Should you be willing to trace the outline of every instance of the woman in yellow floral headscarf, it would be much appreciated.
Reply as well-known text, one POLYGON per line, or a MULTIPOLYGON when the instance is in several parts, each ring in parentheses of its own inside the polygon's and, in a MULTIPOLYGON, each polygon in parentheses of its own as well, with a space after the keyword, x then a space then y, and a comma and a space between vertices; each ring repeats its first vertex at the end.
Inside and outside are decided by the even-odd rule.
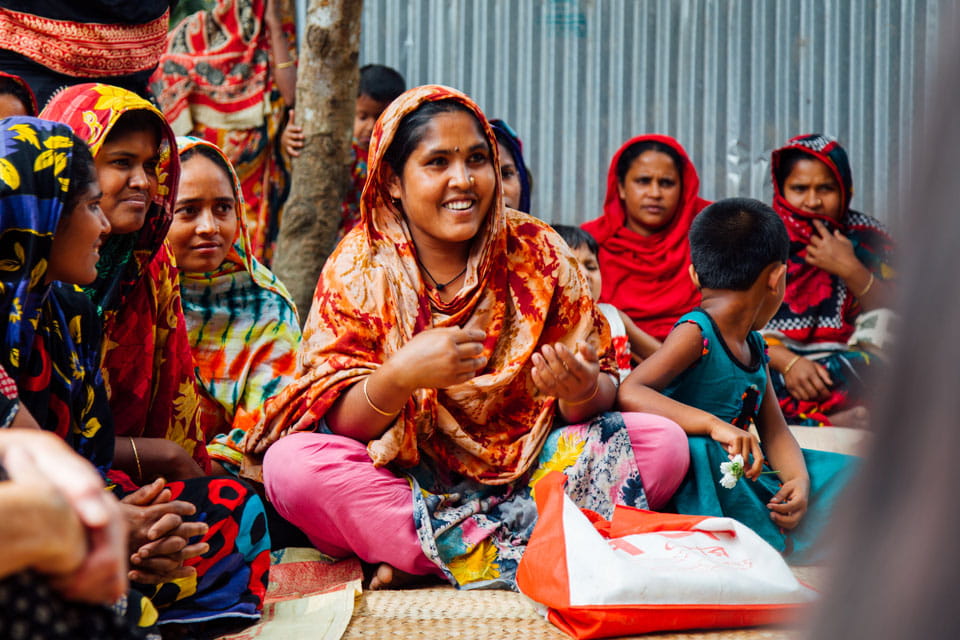
POLYGON ((41 114, 43 118, 68 123, 94 154, 104 197, 101 205, 113 228, 101 252, 97 280, 84 289, 97 305, 104 323, 103 368, 117 435, 115 466, 128 474, 138 484, 160 476, 173 480, 199 476, 210 470, 199 419, 196 379, 181 304, 177 270, 164 240, 171 221, 180 166, 174 136, 161 113, 148 102, 126 90, 102 84, 80 84, 65 89, 52 98, 41 114))
POLYGON ((573 255, 556 233, 538 219, 503 207, 495 138, 481 110, 464 94, 445 87, 427 86, 408 91, 390 105, 374 127, 367 184, 361 202, 361 224, 343 239, 323 270, 306 326, 297 379, 266 405, 264 420, 248 435, 245 473, 257 475, 259 454, 267 449, 262 468, 266 492, 281 514, 302 529, 321 550, 336 555, 354 552, 367 562, 382 563, 371 584, 374 588, 396 583, 407 575, 439 574, 458 586, 514 588, 516 566, 536 517, 531 488, 546 469, 562 470, 568 475, 568 489, 580 504, 610 515, 616 502, 646 507, 645 486, 678 485, 685 468, 686 444, 677 424, 637 413, 627 419, 610 412, 616 390, 617 370, 607 326, 596 308, 573 255), (675 473, 652 474, 633 454, 655 439, 661 454, 678 461, 675 473), (555 429, 557 421, 573 425, 555 429))

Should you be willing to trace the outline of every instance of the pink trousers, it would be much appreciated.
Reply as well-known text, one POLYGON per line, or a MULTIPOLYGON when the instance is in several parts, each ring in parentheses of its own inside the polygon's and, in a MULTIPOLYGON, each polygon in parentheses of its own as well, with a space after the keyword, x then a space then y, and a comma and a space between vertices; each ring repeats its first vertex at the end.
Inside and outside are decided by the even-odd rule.
MULTIPOLYGON (((385 563, 413 575, 443 574, 422 552, 414 525, 411 483, 386 469, 374 467, 363 444, 347 437, 302 431, 282 438, 268 448, 263 465, 264 483, 267 495, 279 514, 302 530, 319 550, 331 556, 344 557, 353 553, 368 563, 385 563)), ((623 413, 624 419, 650 508, 656 510, 668 502, 686 474, 689 463, 689 452, 686 433, 672 420, 649 414, 623 413)))

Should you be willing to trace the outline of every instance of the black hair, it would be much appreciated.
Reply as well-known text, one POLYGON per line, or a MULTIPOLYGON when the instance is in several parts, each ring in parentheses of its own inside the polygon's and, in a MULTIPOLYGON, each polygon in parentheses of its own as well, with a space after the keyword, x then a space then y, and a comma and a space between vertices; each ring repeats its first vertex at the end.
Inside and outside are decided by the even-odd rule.
POLYGON ((689 241, 692 261, 702 288, 744 291, 751 287, 766 267, 775 262, 786 263, 789 253, 789 239, 785 225, 773 209, 760 201, 748 198, 729 198, 714 202, 694 218, 689 234, 689 241))
POLYGON ((473 111, 458 101, 450 99, 438 100, 440 101, 425 102, 402 119, 390 145, 384 154, 383 159, 393 170, 397 177, 401 175, 406 161, 422 140, 425 133, 426 128, 435 116, 441 113, 450 113, 461 112, 469 114, 476 124, 483 139, 487 141, 480 123, 473 111))
POLYGON ((104 142, 109 142, 134 132, 138 132, 146 129, 152 131, 156 136, 158 145, 164 141, 164 130, 159 116, 153 112, 146 109, 135 109, 124 113, 118 119, 107 135, 104 142))
POLYGON ((561 224, 553 224, 552 227, 561 237, 566 242, 570 248, 575 250, 582 246, 586 246, 595 256, 599 254, 599 246, 596 240, 590 233, 579 227, 571 225, 561 224))
POLYGON ((98 177, 92 153, 86 143, 71 132, 70 136, 73 143, 71 159, 68 172, 68 189, 65 199, 65 207, 63 215, 69 215, 92 184, 96 182, 98 177))
POLYGON ((211 147, 203 144, 197 144, 180 153, 180 162, 181 168, 185 165, 187 161, 197 156, 201 156, 213 162, 225 175, 230 184, 235 200, 240 196, 236 191, 236 186, 233 171, 223 156, 211 147))
POLYGON ((684 161, 681 155, 672 147, 659 141, 651 140, 641 140, 631 145, 621 153, 616 166, 616 172, 618 183, 623 184, 627 173, 636 158, 645 152, 650 151, 654 151, 666 154, 672 159, 678 175, 682 178, 684 166, 684 161))
POLYGON ((796 148, 789 148, 779 152, 777 166, 775 169, 777 185, 779 193, 783 193, 785 181, 789 176, 798 162, 802 160, 808 160, 821 161, 813 155, 796 148))
POLYGON ((405 81, 402 75, 394 69, 385 65, 369 64, 360 68, 359 95, 366 95, 378 102, 390 103, 406 90, 405 81))
POLYGON ((11 78, 0 76, 0 95, 10 95, 16 98, 22 105, 26 115, 35 117, 37 114, 34 105, 35 104, 33 98, 25 87, 11 78))

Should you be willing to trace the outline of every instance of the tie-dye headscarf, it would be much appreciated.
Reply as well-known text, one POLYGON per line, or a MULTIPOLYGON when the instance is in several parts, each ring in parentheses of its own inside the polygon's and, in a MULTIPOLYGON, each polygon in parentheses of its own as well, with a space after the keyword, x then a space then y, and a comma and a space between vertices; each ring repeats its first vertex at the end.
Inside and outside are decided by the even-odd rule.
POLYGON ((238 445, 244 435, 244 415, 258 410, 268 398, 284 388, 293 378, 301 334, 296 308, 285 286, 274 274, 251 255, 243 213, 242 193, 239 182, 230 162, 219 148, 208 142, 192 137, 177 137, 180 156, 189 150, 203 147, 216 154, 231 171, 229 177, 236 197, 237 235, 224 261, 215 271, 208 273, 180 272, 180 284, 186 322, 199 380, 206 392, 201 398, 205 434, 209 443, 214 435, 218 435, 207 449, 213 458, 239 466, 241 457, 238 445))
MULTIPOLYGON (((247 451, 259 443, 293 431, 314 429, 341 394, 375 370, 420 332, 433 327, 474 326, 485 329, 485 369, 471 381, 445 389, 417 389, 385 434, 368 444, 368 453, 375 464, 417 465, 423 453, 443 468, 491 485, 514 481, 534 462, 554 422, 555 398, 539 394, 530 376, 532 355, 546 344, 560 342, 573 349, 580 343, 591 343, 600 354, 602 371, 618 375, 608 329, 593 302, 575 258, 560 237, 541 220, 503 207, 498 170, 493 204, 472 245, 462 290, 447 303, 424 284, 408 224, 388 192, 389 170, 384 158, 403 118, 427 102, 449 100, 465 105, 478 119, 491 150, 491 161, 498 167, 496 139, 479 107, 461 91, 433 85, 415 88, 399 96, 378 119, 372 135, 368 181, 361 202, 362 223, 342 240, 324 267, 306 326, 296 380, 266 405, 265 420, 248 435, 247 451)), ((255 475, 258 459, 245 458, 245 474, 255 475)))
POLYGON ((113 460, 114 438, 99 369, 100 337, 99 324, 90 301, 73 288, 45 282, 53 237, 65 210, 74 144, 69 126, 29 117, 13 117, 0 120, 0 296, 0 334, 4 343, 0 353, 0 364, 17 383, 21 400, 43 428, 56 433, 106 474, 113 460))
POLYGON ((89 83, 69 87, 50 99, 41 116, 69 124, 80 138, 86 141, 95 157, 121 116, 134 111, 144 111, 156 117, 157 127, 161 133, 157 193, 140 230, 134 233, 111 235, 101 250, 97 280, 85 290, 97 305, 103 318, 105 337, 103 367, 118 436, 165 438, 181 445, 206 470, 210 469, 199 421, 199 403, 194 368, 183 315, 177 271, 164 241, 172 216, 180 170, 175 137, 160 112, 150 103, 129 91, 108 85, 89 83))

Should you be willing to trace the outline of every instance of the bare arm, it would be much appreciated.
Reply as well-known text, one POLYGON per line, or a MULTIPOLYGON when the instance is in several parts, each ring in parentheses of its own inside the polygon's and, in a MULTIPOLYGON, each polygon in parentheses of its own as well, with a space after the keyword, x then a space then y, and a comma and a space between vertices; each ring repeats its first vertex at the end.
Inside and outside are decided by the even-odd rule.
POLYGON ((631 346, 631 353, 642 360, 650 357, 663 344, 638 327, 628 315, 622 311, 618 310, 625 327, 627 336, 631 346))
POLYGON ((801 449, 786 423, 780 410, 773 387, 768 374, 768 381, 757 422, 757 426, 772 469, 776 470, 782 483, 781 488, 768 505, 771 511, 771 517, 779 526, 791 529, 799 523, 806 511, 810 492, 810 480, 801 449))
POLYGON ((820 221, 813 221, 818 233, 812 237, 807 249, 806 262, 839 277, 855 297, 859 298, 862 309, 868 311, 888 305, 892 295, 892 283, 877 279, 872 273, 855 255, 851 241, 838 231, 830 232, 820 221))
POLYGON ((265 11, 265 22, 267 27, 270 46, 270 60, 275 80, 285 104, 292 107, 295 103, 297 70, 289 48, 289 43, 283 31, 277 0, 267 0, 267 5, 265 11))
POLYGON ((746 462, 753 454, 753 463, 746 472, 747 477, 753 478, 759 474, 763 463, 763 456, 757 441, 750 433, 725 422, 705 411, 676 401, 662 394, 662 390, 685 370, 695 363, 702 353, 703 339, 700 328, 689 322, 675 328, 657 351, 635 368, 622 384, 618 394, 619 405, 622 410, 654 413, 671 419, 680 425, 688 435, 707 436, 723 445, 731 455, 741 454, 746 462))

